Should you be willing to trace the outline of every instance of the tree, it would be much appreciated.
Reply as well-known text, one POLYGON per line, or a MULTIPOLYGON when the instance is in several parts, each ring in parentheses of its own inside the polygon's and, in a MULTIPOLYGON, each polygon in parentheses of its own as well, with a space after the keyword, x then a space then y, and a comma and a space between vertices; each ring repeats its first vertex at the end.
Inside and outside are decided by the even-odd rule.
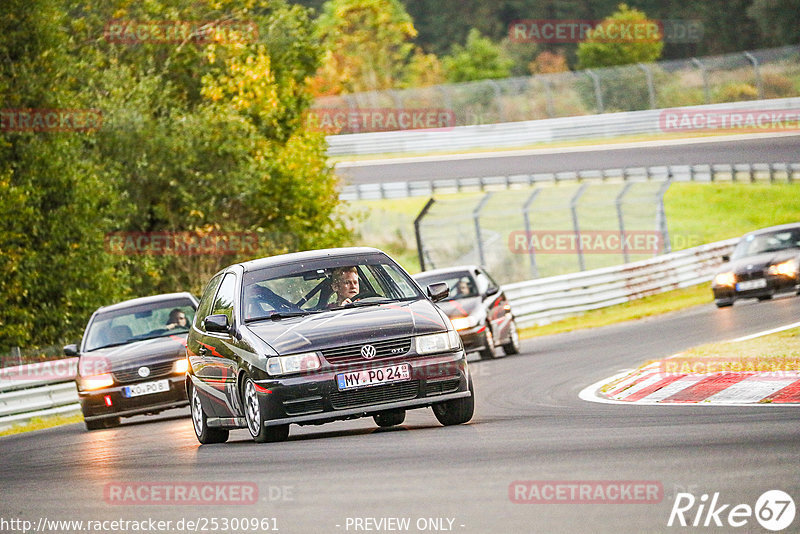
POLYGON ((657 29, 657 25, 654 21, 650 21, 644 13, 638 10, 629 8, 626 4, 620 4, 617 12, 606 18, 592 30, 586 40, 580 43, 577 50, 578 64, 579 68, 584 69, 654 62, 660 57, 663 46, 662 37, 657 29), (650 28, 656 28, 656 32, 650 32, 650 28), (636 31, 642 31, 638 37, 636 31))
POLYGON ((406 76, 406 67, 415 47, 411 41, 417 34, 411 18, 399 0, 330 0, 323 5, 323 12, 317 21, 318 37, 325 47, 325 55, 314 83, 316 94, 336 94, 388 89, 401 85, 406 76))
POLYGON ((464 46, 455 44, 450 55, 443 57, 442 62, 449 82, 461 82, 488 79, 506 78, 510 75, 513 62, 501 47, 487 38, 482 36, 478 30, 473 28, 469 33, 464 46))
POLYGON ((766 42, 773 45, 797 44, 800 40, 800 33, 798 29, 800 25, 800 0, 754 0, 747 10, 747 15, 757 23, 766 42))

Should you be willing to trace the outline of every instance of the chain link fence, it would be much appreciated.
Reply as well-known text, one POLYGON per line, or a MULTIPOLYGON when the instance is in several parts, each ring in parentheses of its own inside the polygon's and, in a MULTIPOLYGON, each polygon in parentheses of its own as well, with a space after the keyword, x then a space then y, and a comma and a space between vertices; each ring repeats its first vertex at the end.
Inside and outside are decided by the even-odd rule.
MULTIPOLYGON (((391 110, 445 110, 449 115, 448 127, 510 122, 623 111, 631 111, 800 96, 800 45, 780 48, 618 67, 442 85, 413 89, 378 91, 318 98, 311 110, 341 110, 349 112, 391 110)), ((386 127, 391 116, 381 113, 379 129, 374 122, 362 120, 353 128, 345 127, 340 133, 406 129, 399 123, 394 127, 386 127)))
POLYGON ((663 205, 663 198, 671 181, 632 181, 616 183, 576 183, 536 186, 531 188, 468 194, 449 199, 430 199, 415 221, 418 252, 423 270, 462 264, 476 264, 486 266, 496 278, 507 283, 600 268, 649 258, 670 251, 670 245, 663 205))

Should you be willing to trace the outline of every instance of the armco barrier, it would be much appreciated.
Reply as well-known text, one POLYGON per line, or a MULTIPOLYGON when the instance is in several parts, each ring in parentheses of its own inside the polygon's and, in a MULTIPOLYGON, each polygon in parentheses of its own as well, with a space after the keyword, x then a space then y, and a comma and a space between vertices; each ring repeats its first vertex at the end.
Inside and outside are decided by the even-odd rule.
POLYGON ((505 285, 503 288, 510 302, 519 326, 523 327, 546 323, 583 312, 629 301, 670 290, 687 287, 709 281, 716 267, 722 263, 722 256, 730 253, 739 239, 728 240, 670 253, 650 259, 623 265, 505 285))
MULTIPOLYGON (((455 127, 446 131, 428 130, 412 130, 336 135, 327 136, 329 156, 367 155, 372 154, 412 154, 479 149, 492 149, 500 147, 520 147, 537 143, 616 137, 623 135, 664 134, 660 120, 663 109, 649 110, 492 124, 455 127)), ((704 111, 776 111, 797 110, 800 106, 800 97, 693 106, 673 109, 689 112, 704 111)))
POLYGON ((77 358, 68 358, 64 359, 0 369, 0 431, 16 423, 24 423, 36 417, 43 417, 57 415, 71 415, 80 413, 76 386, 74 381, 77 371, 77 358))
MULTIPOLYGON (((721 262, 722 255, 730 253, 738 240, 736 238, 667 254, 655 258, 613 267, 505 285, 503 289, 510 301, 519 326, 524 327, 548 322, 571 315, 624 302, 674 289, 687 287, 711 280, 714 270, 721 262)), ((3 370, 1 376, 35 376, 39 373, 47 378, 27 380, 0 379, 0 429, 39 416, 80 413, 73 376, 50 376, 54 361, 3 370)), ((75 368, 73 359, 59 361, 75 368)))
POLYGON ((712 182, 719 181, 742 182, 795 182, 800 180, 800 163, 742 163, 738 164, 712 164, 636 167, 570 172, 523 174, 484 177, 375 183, 344 186, 340 193, 340 199, 349 201, 428 196, 438 193, 450 193, 466 191, 481 191, 520 188, 574 181, 582 182, 587 181, 601 182, 610 181, 659 181, 670 180, 674 182, 712 182))

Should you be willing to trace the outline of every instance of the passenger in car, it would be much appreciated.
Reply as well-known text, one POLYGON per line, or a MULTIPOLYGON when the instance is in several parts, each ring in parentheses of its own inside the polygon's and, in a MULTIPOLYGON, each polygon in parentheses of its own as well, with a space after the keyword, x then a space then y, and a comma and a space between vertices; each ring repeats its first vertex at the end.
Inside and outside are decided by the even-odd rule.
POLYGON ((344 267, 335 269, 332 274, 331 286, 336 295, 336 302, 330 304, 329 307, 337 307, 352 303, 351 299, 359 293, 359 279, 356 267, 344 267))

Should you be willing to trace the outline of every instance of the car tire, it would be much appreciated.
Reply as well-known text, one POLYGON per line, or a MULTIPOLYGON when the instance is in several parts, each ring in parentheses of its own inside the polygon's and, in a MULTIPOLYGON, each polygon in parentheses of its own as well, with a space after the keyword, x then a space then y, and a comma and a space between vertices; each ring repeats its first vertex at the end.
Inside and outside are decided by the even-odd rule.
POLYGON ((729 307, 733 305, 733 300, 727 300, 723 301, 719 300, 715 300, 715 305, 719 308, 729 307))
POLYGON ((468 380, 468 386, 470 393, 470 397, 455 399, 439 403, 433 405, 433 411, 437 419, 442 425, 447 426, 463 424, 471 420, 474 413, 474 391, 471 376, 468 380))
POLYGON ((519 335, 515 321, 512 319, 509 326, 509 340, 506 344, 502 345, 502 349, 506 355, 514 355, 519 353, 520 347, 519 339, 519 335))
POLYGON ((243 390, 243 403, 248 429, 255 442, 261 443, 285 441, 288 437, 289 433, 289 424, 268 427, 264 425, 259 402, 254 383, 250 377, 246 377, 243 390))
POLYGON ((488 324, 485 326, 484 343, 484 348, 479 351, 480 359, 487 360, 496 358, 496 354, 494 344, 494 338, 490 328, 488 324))
POLYGON ((386 428, 402 424, 405 421, 406 411, 401 409, 399 410, 389 410, 375 414, 373 418, 376 424, 380 427, 386 428))
POLYGON ((190 402, 192 422, 197 439, 202 444, 222 443, 226 442, 229 436, 229 432, 227 429, 215 428, 209 428, 207 421, 207 417, 203 410, 196 387, 191 387, 190 402))

